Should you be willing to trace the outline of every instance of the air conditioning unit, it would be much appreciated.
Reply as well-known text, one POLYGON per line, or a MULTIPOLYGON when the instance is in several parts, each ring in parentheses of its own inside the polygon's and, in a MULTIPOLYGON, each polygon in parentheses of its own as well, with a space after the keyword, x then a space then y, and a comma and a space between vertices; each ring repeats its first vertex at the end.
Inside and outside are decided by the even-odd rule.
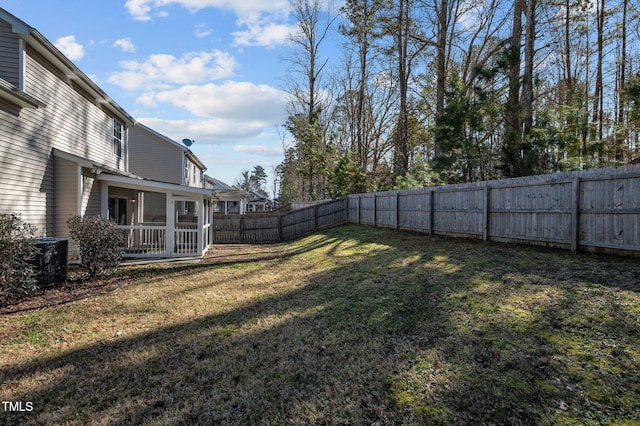
POLYGON ((35 238, 35 245, 39 250, 32 262, 36 270, 38 287, 42 288, 55 286, 64 282, 67 277, 68 240, 53 238, 35 238))

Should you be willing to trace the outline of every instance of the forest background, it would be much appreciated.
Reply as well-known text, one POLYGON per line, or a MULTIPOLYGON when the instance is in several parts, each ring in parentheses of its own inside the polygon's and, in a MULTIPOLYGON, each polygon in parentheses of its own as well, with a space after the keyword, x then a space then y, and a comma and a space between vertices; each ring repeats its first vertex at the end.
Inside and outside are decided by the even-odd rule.
POLYGON ((338 197, 346 194, 486 180, 626 164, 639 161, 640 107, 640 4, 627 0, 349 0, 337 9, 331 0, 291 0, 298 31, 290 37, 296 53, 286 59, 290 68, 283 86, 290 96, 289 119, 283 126, 295 142, 287 146, 282 135, 285 159, 275 170, 274 189, 281 203, 338 197), (341 36, 340 58, 335 58, 335 46, 326 45, 336 32, 341 36))

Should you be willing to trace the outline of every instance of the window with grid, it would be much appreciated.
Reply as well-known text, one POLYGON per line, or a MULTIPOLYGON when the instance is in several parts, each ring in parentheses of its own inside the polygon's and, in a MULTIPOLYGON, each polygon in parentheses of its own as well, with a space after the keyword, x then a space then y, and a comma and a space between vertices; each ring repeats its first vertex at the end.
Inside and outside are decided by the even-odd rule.
POLYGON ((113 152, 118 158, 122 158, 123 134, 123 124, 118 121, 114 119, 113 122, 113 152))

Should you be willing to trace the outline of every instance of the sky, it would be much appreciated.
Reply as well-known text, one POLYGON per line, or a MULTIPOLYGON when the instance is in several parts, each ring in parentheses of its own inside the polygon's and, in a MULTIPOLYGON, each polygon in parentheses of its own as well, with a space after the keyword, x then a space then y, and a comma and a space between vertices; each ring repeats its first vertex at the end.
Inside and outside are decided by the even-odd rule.
POLYGON ((283 159, 283 145, 289 143, 283 127, 287 117, 287 95, 282 89, 287 71, 287 57, 293 50, 288 36, 295 27, 287 0, 0 0, 0 6, 38 31, 70 59, 114 100, 139 122, 179 142, 186 138, 196 141, 190 148, 207 167, 207 174, 232 185, 240 178, 242 170, 251 170, 257 165, 262 165, 269 176, 267 190, 272 193, 273 170, 283 159))

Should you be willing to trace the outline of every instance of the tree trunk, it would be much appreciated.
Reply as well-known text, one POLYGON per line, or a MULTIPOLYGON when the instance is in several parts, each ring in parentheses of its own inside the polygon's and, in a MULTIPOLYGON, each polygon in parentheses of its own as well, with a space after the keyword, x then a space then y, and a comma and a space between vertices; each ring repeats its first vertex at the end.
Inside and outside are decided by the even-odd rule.
POLYGON ((602 92, 603 80, 603 66, 604 14, 604 0, 600 0, 597 4, 597 56, 596 75, 593 110, 593 122, 596 126, 596 140, 603 140, 603 109, 602 102, 603 96, 602 92))
POLYGON ((533 125, 533 81, 534 61, 535 49, 536 27, 536 10, 537 0, 528 0, 526 8, 526 32, 524 53, 525 57, 525 67, 523 77, 523 133, 525 137, 530 135, 531 129, 533 125))
POLYGON ((523 0, 515 0, 513 14, 513 23, 511 40, 509 48, 509 59, 510 67, 508 76, 509 80, 509 90, 506 108, 505 127, 505 139, 503 149, 503 172, 509 177, 522 175, 520 171, 522 162, 521 150, 522 134, 522 127, 520 101, 520 85, 522 29, 523 0))
POLYGON ((396 137, 396 145, 394 155, 394 176, 405 176, 408 170, 408 104, 407 100, 408 90, 408 60, 409 14, 408 0, 398 0, 398 7, 396 37, 396 43, 398 58, 399 101, 399 113, 396 137))
POLYGON ((623 0, 623 10, 621 28, 621 47, 620 68, 618 92, 619 105, 618 106, 618 128, 616 134, 615 159, 620 162, 624 160, 624 142, 626 139, 627 133, 625 127, 625 106, 624 95, 626 75, 626 65, 627 59, 626 55, 627 31, 626 33, 628 0, 623 0))
MULTIPOLYGON (((438 26, 436 46, 436 109, 435 114, 436 122, 442 116, 444 109, 444 94, 446 86, 446 51, 448 27, 448 8, 449 10, 448 0, 441 0, 439 3, 439 9, 437 10, 438 26)), ((434 148, 434 157, 439 157, 441 153, 438 141, 436 140, 434 148)))

